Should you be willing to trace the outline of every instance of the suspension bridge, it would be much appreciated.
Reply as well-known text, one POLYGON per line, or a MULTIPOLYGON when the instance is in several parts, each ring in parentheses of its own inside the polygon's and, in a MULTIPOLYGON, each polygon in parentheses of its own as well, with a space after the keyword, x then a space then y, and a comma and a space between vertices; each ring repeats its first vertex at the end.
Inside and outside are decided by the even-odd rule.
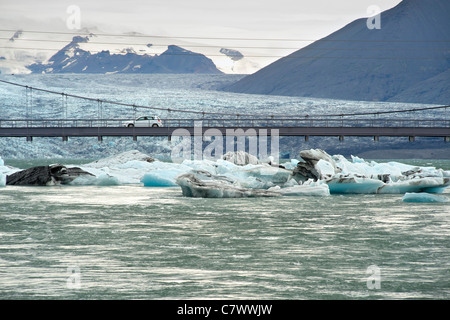
POLYGON ((312 116, 249 115, 240 114, 207 112, 166 108, 143 106, 58 92, 50 90, 32 87, 0 79, 1 84, 19 87, 23 87, 27 92, 26 109, 26 116, 22 118, 4 118, 0 115, 0 137, 21 137, 31 141, 36 137, 60 137, 64 141, 68 141, 69 137, 96 137, 100 141, 105 137, 131 137, 135 140, 140 136, 165 136, 169 138, 179 135, 204 136, 215 136, 220 134, 225 136, 304 136, 306 141, 311 136, 334 136, 343 141, 345 136, 361 137, 372 137, 376 142, 381 137, 408 137, 410 141, 414 141, 415 137, 439 137, 450 143, 450 118, 445 117, 437 119, 421 118, 416 116, 420 111, 447 110, 450 106, 435 106, 411 109, 382 111, 378 112, 316 115, 312 116), (106 118, 102 116, 102 106, 106 103, 135 109, 139 108, 156 112, 165 111, 169 114, 179 113, 190 114, 191 118, 185 117, 162 119, 162 126, 152 127, 126 126, 125 122, 131 119, 106 118), (58 119, 44 119, 33 113, 33 102, 30 94, 35 90, 62 97, 63 117, 58 119), (67 97, 85 100, 98 105, 97 118, 67 118, 67 97), (416 115, 412 117, 398 117, 399 114, 416 115))

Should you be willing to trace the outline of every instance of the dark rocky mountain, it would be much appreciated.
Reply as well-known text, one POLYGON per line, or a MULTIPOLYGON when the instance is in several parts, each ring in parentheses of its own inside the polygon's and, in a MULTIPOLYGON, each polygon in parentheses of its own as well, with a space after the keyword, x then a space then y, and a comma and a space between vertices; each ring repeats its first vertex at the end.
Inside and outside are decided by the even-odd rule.
POLYGON ((232 92, 354 100, 377 101, 393 101, 423 103, 448 104, 450 99, 450 0, 403 0, 399 5, 380 14, 381 29, 370 29, 367 25, 367 18, 359 19, 326 37, 277 61, 253 74, 223 89, 232 92))
POLYGON ((34 73, 138 73, 189 73, 216 74, 221 73, 216 67, 212 60, 201 54, 186 50, 180 47, 173 45, 169 46, 167 50, 161 54, 152 56, 147 54, 141 55, 137 54, 131 50, 127 50, 125 54, 111 54, 108 50, 99 52, 94 54, 80 48, 80 44, 89 41, 89 37, 74 36, 71 42, 54 55, 45 63, 36 63, 26 67, 34 73))

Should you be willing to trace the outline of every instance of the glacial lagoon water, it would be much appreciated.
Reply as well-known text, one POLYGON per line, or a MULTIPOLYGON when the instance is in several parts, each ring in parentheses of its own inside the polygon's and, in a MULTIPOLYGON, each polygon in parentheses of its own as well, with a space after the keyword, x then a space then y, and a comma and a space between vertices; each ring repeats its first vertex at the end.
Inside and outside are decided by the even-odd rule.
MULTIPOLYGON (((184 198, 179 187, 151 188, 136 184, 113 186, 58 186, 38 187, 8 186, 0 189, 0 298, 5 299, 448 299, 450 292, 449 272, 450 250, 450 203, 404 203, 401 195, 332 195, 328 197, 294 197, 219 199, 184 198)), ((442 196, 450 197, 447 189, 442 196)))
MULTIPOLYGON (((211 199, 183 197, 179 187, 145 187, 138 183, 113 186, 57 186, 39 187, 7 186, 0 189, 0 299, 397 299, 449 299, 450 292, 450 203, 409 203, 402 201, 403 194, 332 195, 327 197, 298 197, 211 199)), ((382 110, 386 107, 380 103, 329 101, 304 98, 248 96, 204 90, 224 81, 221 77, 140 75, 32 75, 5 77, 9 80, 48 89, 132 103, 185 108, 191 110, 261 113, 269 111, 280 114, 326 113, 382 110)), ((8 165, 20 168, 53 163, 80 164, 128 150, 139 149, 154 157, 170 150, 167 141, 139 140, 133 143, 129 138, 105 139, 102 145, 95 140, 70 138, 66 144, 58 139, 35 139, 31 144, 16 138, 0 139, 0 154, 8 165)), ((338 144, 335 138, 311 139, 309 143, 282 141, 281 148, 295 156, 299 150, 320 147, 334 155, 347 150, 357 156, 361 150, 378 149, 371 139, 355 142, 350 139, 338 144)), ((27 97, 21 89, 2 87, 0 89, 5 107, 3 118, 21 118, 27 97)), ((33 92, 34 113, 49 118, 61 117, 61 98, 55 100, 37 92, 33 92)), ((97 106, 71 100, 67 102, 69 117, 96 117, 97 106)), ((407 160, 401 162, 450 170, 450 160, 407 160)), ((135 112, 104 105, 107 117, 131 117, 135 112)), ((403 140, 384 142, 378 143, 387 149, 402 146, 403 140)), ((417 156, 430 141, 416 142, 417 156)), ((432 119, 446 115, 431 113, 423 116, 432 119)), ((391 104, 397 109, 415 107, 410 105, 391 104)), ((448 188, 442 196, 450 198, 448 188)), ((160 117, 171 117, 175 115, 164 114, 160 117)))

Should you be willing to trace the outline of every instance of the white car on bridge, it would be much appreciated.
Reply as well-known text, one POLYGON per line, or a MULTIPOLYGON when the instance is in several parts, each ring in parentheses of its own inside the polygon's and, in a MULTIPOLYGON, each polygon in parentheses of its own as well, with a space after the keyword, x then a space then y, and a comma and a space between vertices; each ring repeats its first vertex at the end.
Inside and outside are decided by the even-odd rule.
POLYGON ((142 116, 134 120, 125 121, 123 124, 126 127, 162 127, 162 123, 159 117, 157 116, 142 116))

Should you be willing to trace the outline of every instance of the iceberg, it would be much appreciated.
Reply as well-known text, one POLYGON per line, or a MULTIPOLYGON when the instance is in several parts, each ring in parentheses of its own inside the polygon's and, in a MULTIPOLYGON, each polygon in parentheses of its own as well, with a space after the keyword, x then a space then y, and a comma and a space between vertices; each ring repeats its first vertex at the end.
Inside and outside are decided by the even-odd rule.
POLYGON ((105 173, 103 173, 98 176, 92 176, 84 175, 86 176, 81 176, 73 180, 70 184, 73 185, 86 185, 107 186, 113 186, 120 185, 120 182, 118 178, 105 173))
MULTIPOLYGON (((185 160, 177 167, 181 170, 185 170, 184 174, 192 170, 206 171, 213 175, 218 175, 226 177, 240 184, 240 187, 256 189, 266 189, 273 186, 285 184, 291 178, 292 171, 265 163, 240 165, 223 159, 219 159, 215 161, 209 160, 185 160)), ((170 164, 172 168, 176 168, 176 164, 170 164)))
MULTIPOLYGON (((353 156, 349 160, 341 155, 330 156, 324 151, 319 149, 301 150, 299 160, 294 159, 281 165, 264 163, 242 154, 234 153, 217 160, 184 160, 181 164, 156 160, 146 154, 133 150, 86 164, 80 168, 73 166, 66 166, 66 171, 74 176, 68 182, 73 185, 87 185, 110 186, 126 184, 140 184, 146 187, 181 187, 182 195, 194 197, 248 197, 271 196, 327 196, 331 194, 394 194, 417 193, 441 193, 450 186, 450 172, 432 167, 421 167, 395 162, 380 163, 369 161, 353 156)), ((6 166, 0 157, 0 186, 7 185, 8 177, 21 170, 6 166)))
POLYGON ((180 175, 176 180, 177 184, 181 187, 183 196, 190 197, 217 198, 233 198, 256 197, 274 197, 281 196, 281 193, 259 189, 243 188, 236 182, 224 176, 213 175, 206 171, 193 170, 192 172, 180 175))
POLYGON ((1 171, 3 171, 2 167, 4 167, 4 162, 2 158, 0 156, 0 187, 2 187, 6 186, 6 175, 1 171))
POLYGON ((6 166, 1 156, 0 159, 0 187, 5 187, 7 184, 7 176, 15 173, 22 170, 19 170, 21 169, 10 167, 11 166, 6 166))
POLYGON ((291 177, 292 171, 266 164, 252 165, 251 164, 244 166, 236 166, 233 168, 228 167, 226 171, 224 167, 219 166, 217 173, 226 176, 239 182, 244 187, 258 189, 266 189, 278 185, 283 185, 288 182, 291 177))
POLYGON ((418 192, 441 193, 450 185, 450 171, 446 171, 432 167, 421 167, 409 165, 397 162, 379 163, 373 161, 368 162, 358 157, 352 156, 352 162, 340 155, 330 156, 325 151, 318 149, 299 152, 303 161, 299 161, 292 174, 293 178, 300 183, 312 179, 315 181, 323 181, 327 183, 331 193, 345 193, 368 194, 384 193, 399 194, 410 192, 418 192))
POLYGON ((301 185, 296 185, 287 187, 283 187, 277 186, 269 188, 268 191, 277 192, 284 196, 317 196, 322 197, 330 195, 330 190, 329 186, 325 183, 318 182, 313 182, 312 180, 308 180, 307 182, 301 185))
POLYGON ((226 157, 216 160, 185 160, 181 163, 162 162, 137 151, 132 151, 112 157, 103 159, 87 165, 82 168, 95 176, 77 179, 74 183, 99 184, 98 178, 103 174, 118 179, 114 181, 103 178, 106 184, 141 184, 146 187, 181 187, 184 196, 224 197, 279 196, 326 196, 330 194, 403 194, 410 192, 442 193, 450 184, 450 172, 432 167, 419 167, 396 162, 379 163, 365 160, 355 156, 348 160, 341 155, 330 156, 324 151, 319 149, 301 150, 299 160, 294 159, 282 165, 272 165, 258 161, 241 153, 231 153, 226 157))
POLYGON ((6 175, 5 175, 2 173, 0 173, 0 187, 2 187, 6 186, 6 175))
POLYGON ((25 185, 46 186, 64 184, 69 184, 78 177, 87 175, 91 177, 91 174, 77 167, 69 168, 59 164, 55 164, 47 166, 41 166, 33 167, 15 172, 7 176, 6 183, 8 185, 25 185))
POLYGON ((442 195, 438 195, 426 193, 406 193, 402 198, 403 203, 404 202, 421 203, 438 203, 449 202, 448 198, 442 195))
POLYGON ((337 174, 330 178, 325 180, 325 181, 329 187, 331 193, 336 194, 369 194, 378 193, 378 190, 386 184, 379 180, 351 174, 343 175, 345 174, 337 174))
POLYGON ((167 170, 154 170, 154 171, 147 173, 145 173, 141 180, 141 181, 145 187, 170 187, 177 186, 175 179, 179 174, 179 172, 172 170, 173 171, 167 170))
POLYGON ((280 167, 262 163, 256 164, 239 165, 219 158, 215 163, 209 160, 199 161, 184 161, 182 164, 192 168, 189 172, 176 177, 176 182, 182 189, 182 195, 189 197, 224 198, 255 197, 294 196, 326 196, 330 195, 328 184, 320 181, 316 182, 309 180, 300 185, 292 178, 292 170, 285 169, 280 167))
POLYGON ((229 152, 225 154, 222 158, 222 159, 233 163, 237 165, 258 164, 259 160, 254 156, 246 152, 242 151, 238 151, 234 152, 229 152))
POLYGON ((417 177, 415 178, 406 180, 402 180, 395 182, 387 183, 378 190, 378 193, 383 194, 398 194, 412 192, 417 193, 421 192, 436 193, 442 193, 449 185, 449 178, 433 177, 417 177))
MULTIPOLYGON (((144 176, 151 173, 157 179, 166 176, 172 181, 171 185, 175 185, 175 176, 180 173, 187 172, 190 168, 182 165, 160 161, 156 160, 149 156, 136 150, 133 150, 123 153, 86 164, 81 168, 99 178, 104 174, 102 182, 91 179, 79 179, 74 183, 79 184, 84 183, 90 185, 101 183, 121 184, 136 184, 143 183, 144 176), (111 180, 108 176, 116 179, 116 181, 111 180), (171 175, 166 172, 172 172, 171 175)), ((151 185, 151 176, 145 177, 145 184, 151 185)))
POLYGON ((124 164, 130 161, 141 161, 150 163, 156 160, 149 156, 137 150, 129 150, 131 151, 124 152, 117 155, 112 156, 95 161, 85 165, 92 168, 99 168, 115 166, 119 165, 124 164))

